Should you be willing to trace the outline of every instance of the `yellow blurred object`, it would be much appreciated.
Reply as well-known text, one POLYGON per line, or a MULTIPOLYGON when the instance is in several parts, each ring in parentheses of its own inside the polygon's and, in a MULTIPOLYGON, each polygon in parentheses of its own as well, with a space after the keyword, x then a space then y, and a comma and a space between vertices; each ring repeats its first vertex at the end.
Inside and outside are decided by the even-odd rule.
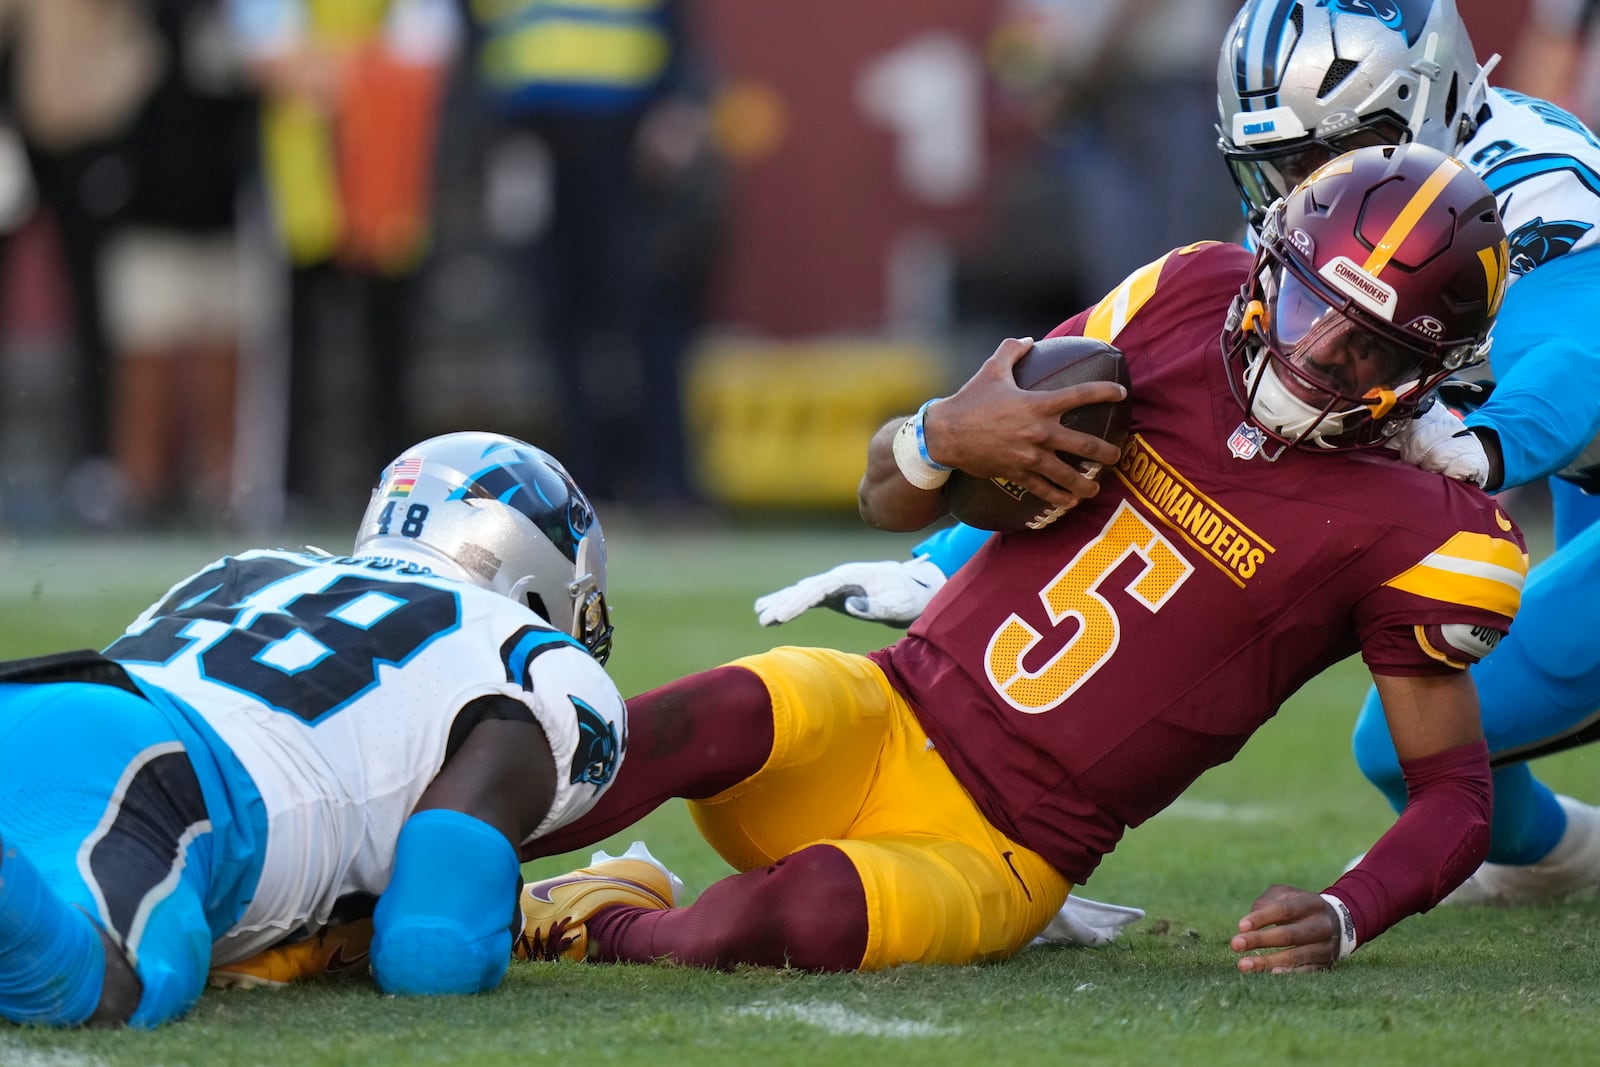
POLYGON ((912 413, 922 402, 945 392, 948 378, 943 358, 936 350, 918 344, 849 339, 784 342, 720 338, 700 347, 687 365, 685 384, 686 424, 693 474, 702 492, 710 499, 739 507, 854 508, 871 435, 890 417, 912 413))
POLYGON ((304 76, 308 69, 329 80, 329 98, 281 87, 263 100, 261 124, 263 166, 278 233, 292 263, 299 268, 337 260, 348 266, 399 276, 414 271, 426 252, 430 236, 434 144, 449 54, 415 56, 390 32, 386 22, 392 0, 310 0, 309 39, 284 62, 304 76))
POLYGON ((344 220, 337 196, 336 167, 326 119, 314 105, 299 99, 266 100, 262 113, 263 154, 269 181, 268 186, 282 239, 293 262, 298 265, 325 261, 334 255, 340 240, 344 220))

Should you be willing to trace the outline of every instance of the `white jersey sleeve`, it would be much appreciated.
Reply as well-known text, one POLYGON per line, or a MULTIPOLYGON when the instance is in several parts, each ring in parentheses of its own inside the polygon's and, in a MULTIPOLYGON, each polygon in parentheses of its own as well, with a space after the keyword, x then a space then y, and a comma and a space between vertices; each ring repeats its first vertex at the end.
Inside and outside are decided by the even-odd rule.
POLYGON ((1511 283, 1546 262, 1564 254, 1600 246, 1600 140, 1573 115, 1548 102, 1503 89, 1490 88, 1486 97, 1489 116, 1457 154, 1479 175, 1494 194, 1507 229, 1510 253, 1511 283))
POLYGON ((1467 416, 1467 425, 1491 427, 1499 436, 1504 486, 1516 486, 1556 473, 1584 485, 1600 477, 1600 351, 1589 316, 1600 282, 1600 138, 1569 113, 1543 100, 1491 88, 1486 105, 1488 116, 1459 154, 1493 191, 1508 232, 1510 287, 1496 323, 1490 361, 1498 387, 1484 406, 1467 416))
POLYGON ((244 917, 215 946, 218 963, 244 958, 303 926, 320 927, 343 896, 381 893, 389 881, 399 829, 442 766, 468 716, 487 708, 494 717, 525 716, 542 727, 556 761, 556 797, 537 834, 559 827, 587 813, 617 772, 626 743, 625 704, 606 672, 583 648, 525 607, 495 593, 388 561, 336 559, 289 552, 255 551, 221 560, 176 586, 105 651, 139 679, 176 697, 232 750, 265 804, 268 833, 260 882, 244 917))

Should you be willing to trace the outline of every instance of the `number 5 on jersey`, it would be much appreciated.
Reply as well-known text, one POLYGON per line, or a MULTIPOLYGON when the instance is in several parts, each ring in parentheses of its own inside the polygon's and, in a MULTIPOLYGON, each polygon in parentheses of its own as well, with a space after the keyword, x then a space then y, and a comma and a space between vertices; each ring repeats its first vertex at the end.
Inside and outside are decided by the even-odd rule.
POLYGON ((1195 569, 1170 542, 1126 502, 1121 503, 1101 532, 1038 593, 1054 633, 1070 621, 1077 627, 1058 652, 1036 671, 1029 671, 1023 663, 1046 637, 1015 612, 992 634, 985 655, 986 676, 1002 699, 1024 714, 1038 714, 1056 708, 1103 665, 1118 647, 1121 626, 1115 608, 1098 589, 1131 553, 1145 564, 1126 589, 1133 599, 1153 612, 1158 611, 1195 569))

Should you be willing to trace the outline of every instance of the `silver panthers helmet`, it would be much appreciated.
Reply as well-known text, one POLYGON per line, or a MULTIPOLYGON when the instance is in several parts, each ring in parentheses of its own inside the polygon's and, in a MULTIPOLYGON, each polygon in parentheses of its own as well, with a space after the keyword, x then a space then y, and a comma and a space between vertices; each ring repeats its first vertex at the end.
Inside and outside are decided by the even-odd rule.
POLYGON ((505 435, 460 431, 436 437, 410 447, 383 470, 357 532, 353 553, 356 557, 393 559, 416 563, 438 573, 492 590, 525 605, 580 642, 602 664, 610 654, 613 630, 605 597, 606 549, 600 522, 592 505, 561 464, 539 448, 505 435))
POLYGON ((1342 152, 1369 145, 1420 142, 1452 155, 1473 133, 1485 99, 1487 70, 1480 67, 1454 0, 1249 0, 1236 16, 1224 40, 1218 67, 1219 150, 1227 163, 1253 227, 1258 225, 1267 208, 1322 164, 1342 152))

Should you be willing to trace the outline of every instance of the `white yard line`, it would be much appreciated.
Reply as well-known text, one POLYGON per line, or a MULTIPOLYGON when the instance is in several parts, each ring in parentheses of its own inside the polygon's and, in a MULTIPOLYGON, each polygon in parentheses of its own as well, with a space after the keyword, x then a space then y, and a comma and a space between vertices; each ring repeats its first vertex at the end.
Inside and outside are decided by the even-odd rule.
POLYGON ((733 1014, 759 1018, 770 1021, 792 1021, 811 1026, 835 1036, 855 1036, 913 1038, 947 1037, 959 1035, 962 1031, 957 1027, 940 1026, 920 1021, 892 1018, 877 1018, 852 1011, 838 1003, 776 1004, 756 1002, 750 1005, 734 1010, 733 1014))
POLYGON ((51 1049, 32 1049, 14 1038, 0 1033, 0 1062, 9 1067, 104 1067, 105 1061, 70 1051, 51 1049))
POLYGON ((1205 822, 1253 824, 1285 821, 1291 814, 1277 807, 1254 804, 1241 804, 1180 798, 1155 818, 1182 818, 1205 822))

